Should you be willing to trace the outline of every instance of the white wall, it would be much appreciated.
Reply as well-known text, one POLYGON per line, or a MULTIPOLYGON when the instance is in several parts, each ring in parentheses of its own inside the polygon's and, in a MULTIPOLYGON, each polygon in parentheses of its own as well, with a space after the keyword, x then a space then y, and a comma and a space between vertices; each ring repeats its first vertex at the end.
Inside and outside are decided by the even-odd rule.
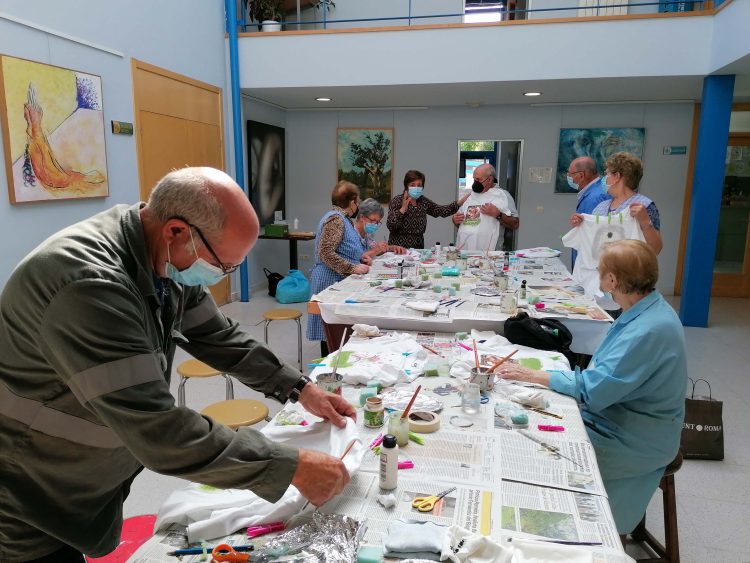
MULTIPOLYGON (((560 246, 560 238, 568 229, 568 219, 576 204, 576 195, 553 194, 553 184, 532 184, 528 182, 528 167, 556 167, 560 127, 646 127, 645 173, 640 191, 654 199, 661 213, 664 248, 660 257, 661 274, 660 289, 666 293, 672 293, 688 156, 662 156, 663 145, 689 145, 692 125, 692 104, 635 104, 623 105, 534 107, 524 106, 491 106, 474 109, 460 107, 440 108, 421 111, 319 112, 286 112, 287 163, 287 217, 299 217, 301 230, 314 230, 320 218, 330 205, 330 192, 336 180, 336 127, 391 127, 395 128, 394 187, 399 190, 405 172, 411 168, 419 169, 427 175, 426 194, 438 202, 447 203, 456 197, 457 141, 461 139, 523 139, 522 172, 518 203, 521 219, 518 241, 519 248, 541 245, 560 246)), ((453 240, 454 230, 449 219, 428 218, 426 244, 453 240)), ((256 265, 286 263, 287 255, 273 240, 253 251, 252 258, 256 265)), ((299 253, 313 257, 313 243, 299 243, 299 253)), ((313 260, 300 260, 300 268, 309 271, 313 260)), ((375 237, 388 235, 384 224, 375 237)), ((260 111, 252 119, 262 120, 260 111)))
MULTIPOLYGON (((102 199, 11 205, 5 195, 0 196, 0 288, 4 285, 15 264, 42 240, 59 229, 119 203, 133 203, 139 200, 138 172, 134 136, 111 135, 110 120, 134 122, 132 92, 131 57, 177 72, 220 87, 225 90, 224 100, 227 105, 223 4, 219 2, 207 2, 203 0, 132 0, 116 3, 93 0, 67 0, 63 2, 45 2, 22 0, 4 0, 0 8, 0 53, 96 74, 102 77, 107 162, 110 196, 102 199), (50 34, 16 22, 11 19, 19 19, 121 52, 123 56, 118 56, 50 34)), ((0 192, 7 192, 5 161, 0 159, 0 192)), ((225 110, 225 129, 231 138, 231 116, 226 105, 225 110)), ((227 163, 231 168, 231 153, 227 149, 227 163)))

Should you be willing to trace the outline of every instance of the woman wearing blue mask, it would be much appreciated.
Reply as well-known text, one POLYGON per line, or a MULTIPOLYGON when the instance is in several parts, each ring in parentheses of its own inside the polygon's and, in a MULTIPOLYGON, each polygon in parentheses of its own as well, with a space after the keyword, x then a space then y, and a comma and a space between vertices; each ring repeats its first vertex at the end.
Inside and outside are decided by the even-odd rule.
POLYGON ((369 263, 376 256, 388 251, 398 254, 402 254, 406 253, 406 249, 398 245, 389 245, 385 241, 375 242, 375 235, 382 222, 384 214, 383 207, 379 202, 372 198, 368 198, 361 203, 359 209, 359 214, 355 222, 355 227, 362 238, 363 245, 366 250, 363 259, 364 263, 369 263))
POLYGON ((427 223, 427 215, 434 217, 447 217, 455 214, 468 196, 447 205, 439 205, 423 195, 425 176, 422 172, 415 170, 409 170, 404 176, 404 192, 394 197, 390 202, 387 223, 387 227, 390 232, 389 244, 402 246, 406 248, 424 248, 424 235, 427 223))

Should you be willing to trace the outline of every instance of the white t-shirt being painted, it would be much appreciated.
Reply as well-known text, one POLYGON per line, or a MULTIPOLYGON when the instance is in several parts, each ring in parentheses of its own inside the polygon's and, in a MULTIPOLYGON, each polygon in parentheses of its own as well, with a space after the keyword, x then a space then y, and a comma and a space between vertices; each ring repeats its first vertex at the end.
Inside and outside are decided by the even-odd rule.
POLYGON ((471 251, 478 250, 484 251, 496 249, 498 241, 503 241, 505 230, 499 219, 481 213, 480 208, 484 203, 492 203, 504 214, 517 217, 518 213, 513 198, 507 191, 500 188, 496 185, 481 194, 472 192, 468 199, 463 203, 459 211, 465 215, 463 223, 459 226, 456 246, 462 249, 471 251))

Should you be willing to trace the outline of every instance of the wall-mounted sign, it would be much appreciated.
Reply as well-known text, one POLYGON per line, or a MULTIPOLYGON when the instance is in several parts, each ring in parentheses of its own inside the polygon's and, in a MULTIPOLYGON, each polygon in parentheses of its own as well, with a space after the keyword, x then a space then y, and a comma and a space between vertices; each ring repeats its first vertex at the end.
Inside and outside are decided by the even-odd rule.
POLYGON ((663 155, 687 155, 687 146, 663 146, 663 155))
POLYGON ((133 135, 133 124, 129 122, 126 122, 111 120, 112 134, 133 135))

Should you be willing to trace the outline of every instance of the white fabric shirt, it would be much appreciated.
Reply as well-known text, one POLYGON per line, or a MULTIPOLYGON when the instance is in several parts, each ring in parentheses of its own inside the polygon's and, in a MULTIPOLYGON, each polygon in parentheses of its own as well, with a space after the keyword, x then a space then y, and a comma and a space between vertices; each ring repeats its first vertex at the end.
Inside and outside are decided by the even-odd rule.
POLYGON ((458 231, 456 246, 467 251, 477 250, 486 251, 496 249, 498 241, 502 242, 505 230, 499 219, 480 213, 480 207, 486 203, 492 203, 504 214, 517 217, 518 213, 513 199, 509 192, 500 188, 496 185, 485 192, 479 194, 472 192, 468 199, 460 206, 459 212, 464 214, 465 218, 458 231))
POLYGON ((627 211, 606 216, 600 216, 588 214, 581 214, 583 221, 579 226, 575 227, 562 237, 562 242, 566 247, 575 248, 578 253, 573 272, 573 278, 575 282, 583 287, 587 295, 596 299, 600 306, 608 310, 616 310, 620 308, 615 302, 604 296, 600 289, 599 276, 597 268, 604 244, 626 239, 633 239, 645 242, 645 238, 637 221, 627 211))

